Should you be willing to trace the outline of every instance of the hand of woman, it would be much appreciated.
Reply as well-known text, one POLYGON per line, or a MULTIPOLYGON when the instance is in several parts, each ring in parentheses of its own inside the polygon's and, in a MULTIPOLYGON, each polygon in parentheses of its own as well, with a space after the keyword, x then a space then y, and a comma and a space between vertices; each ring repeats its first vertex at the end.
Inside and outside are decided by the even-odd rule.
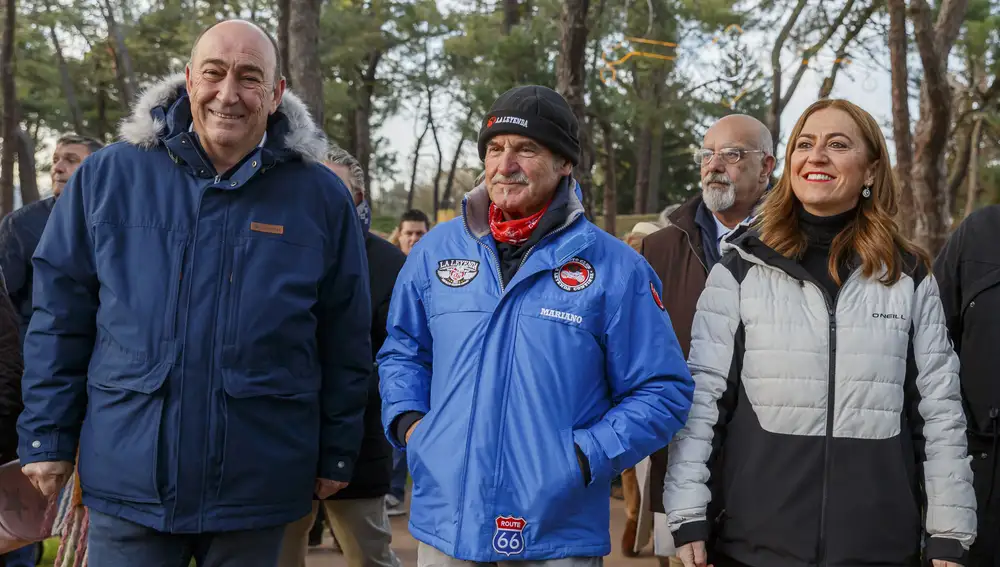
MULTIPOLYGON (((707 558, 705 542, 701 541, 696 541, 681 546, 676 550, 676 555, 683 563, 685 567, 713 567, 707 564, 707 558)), ((941 567, 937 565, 933 567, 941 567)))
POLYGON ((932 560, 933 567, 964 567, 957 563, 945 560, 936 559, 932 560))

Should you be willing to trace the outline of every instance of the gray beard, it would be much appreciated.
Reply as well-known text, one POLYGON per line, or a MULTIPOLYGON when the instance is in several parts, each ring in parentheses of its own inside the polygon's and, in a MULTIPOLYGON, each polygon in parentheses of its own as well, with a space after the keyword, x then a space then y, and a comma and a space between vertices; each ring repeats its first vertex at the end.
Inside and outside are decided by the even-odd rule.
POLYGON ((703 200, 707 208, 713 212, 722 212, 728 210, 735 204, 736 198, 735 188, 732 184, 726 189, 721 190, 707 187, 703 183, 702 190, 703 200))

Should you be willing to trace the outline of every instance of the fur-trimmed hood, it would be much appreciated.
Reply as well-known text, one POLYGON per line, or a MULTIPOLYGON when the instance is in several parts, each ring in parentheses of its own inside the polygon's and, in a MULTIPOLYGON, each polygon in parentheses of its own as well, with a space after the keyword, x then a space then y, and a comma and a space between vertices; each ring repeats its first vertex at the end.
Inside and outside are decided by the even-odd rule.
MULTIPOLYGON (((179 74, 164 79, 147 88, 134 106, 132 114, 121 122, 119 133, 122 140, 130 144, 146 149, 158 146, 167 129, 167 125, 164 119, 154 116, 154 110, 161 108, 164 114, 179 99, 186 93, 185 75, 179 74)), ((320 162, 325 158, 328 145, 326 137, 313 120, 306 105, 291 90, 286 90, 276 113, 284 115, 288 122, 288 127, 281 137, 281 147, 290 152, 297 154, 307 161, 320 162)))

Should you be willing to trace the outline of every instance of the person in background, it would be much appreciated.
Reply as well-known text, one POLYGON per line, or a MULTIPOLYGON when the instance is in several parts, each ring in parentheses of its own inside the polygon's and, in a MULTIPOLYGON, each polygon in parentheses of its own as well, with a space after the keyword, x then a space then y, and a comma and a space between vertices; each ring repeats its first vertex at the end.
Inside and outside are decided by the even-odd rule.
POLYGON ((52 157, 51 180, 52 196, 26 205, 7 215, 0 223, 0 266, 5 276, 8 294, 20 317, 20 334, 22 342, 32 314, 32 282, 33 272, 31 260, 53 208, 71 176, 86 158, 103 147, 102 143, 92 138, 75 134, 66 134, 57 139, 52 157))
MULTIPOLYGON (((636 467, 632 467, 622 471, 620 478, 626 514, 626 523, 621 542, 622 553, 627 557, 637 557, 636 540, 638 535, 640 508, 643 502, 639 479, 637 475, 637 468, 644 470, 648 467, 649 457, 645 457, 636 467)), ((637 252, 641 252, 641 243, 645 237, 661 228, 658 224, 651 222, 638 222, 622 239, 637 252)))
MULTIPOLYGON (((719 262, 723 239, 740 224, 749 222, 767 189, 776 162, 772 150, 773 144, 770 132, 764 124, 751 116, 735 114, 721 118, 706 131, 701 148, 693 156, 700 169, 701 191, 667 215, 667 226, 643 239, 641 252, 664 283, 663 299, 685 356, 690 352, 692 326, 698 300, 702 293, 710 271, 719 262)), ((667 469, 668 452, 665 447, 651 456, 649 501, 643 504, 654 512, 654 542, 657 555, 661 563, 679 564, 679 560, 671 559, 675 550, 664 512, 663 482, 667 469)))
POLYGON ((25 474, 43 495, 57 494, 68 478, 79 446, 79 476, 89 517, 87 555, 95 567, 180 566, 194 560, 199 567, 275 567, 286 525, 310 513, 313 495, 324 498, 348 486, 359 451, 371 369, 371 309, 363 235, 354 204, 343 182, 323 164, 328 142, 302 102, 286 91, 276 42, 258 26, 238 19, 216 23, 196 39, 185 73, 149 86, 121 127, 121 141, 89 157, 74 174, 56 204, 34 256, 34 313, 25 339, 24 408, 18 423, 19 453, 25 474))
MULTIPOLYGON (((16 460, 18 440, 16 425, 18 417, 22 409, 21 381, 23 369, 20 332, 20 319, 6 293, 0 293, 0 465, 16 460)), ((0 567, 34 567, 38 546, 31 545, 0 555, 0 567)), ((2 289, 3 272, 0 272, 0 289, 2 289)))
MULTIPOLYGON (((33 269, 31 260, 54 206, 71 176, 86 158, 103 147, 102 143, 92 138, 75 134, 66 134, 58 137, 53 151, 50 175, 52 193, 50 197, 25 205, 7 215, 0 223, 0 267, 5 277, 8 297, 18 314, 19 330, 19 347, 22 343, 32 315, 32 287, 33 269)), ((0 564, 6 563, 7 567, 16 567, 34 565, 35 550, 33 545, 0 557, 0 564)))
MULTIPOLYGON (((23 370, 23 360, 20 343, 18 337, 19 317, 5 293, 0 293, 0 344, 0 465, 17 459, 17 436, 16 425, 17 419, 23 408, 21 390, 21 381, 23 370)), ((5 291, 5 277, 0 269, 0 291, 5 291)))
POLYGON ((585 218, 578 185, 570 174, 580 155, 579 125, 567 101, 555 91, 538 85, 513 88, 496 101, 481 124, 478 147, 487 171, 486 181, 463 198, 462 217, 439 224, 412 251, 397 281, 388 320, 388 338, 378 355, 385 433, 397 448, 405 448, 413 481, 409 529, 419 541, 417 567, 454 567, 526 561, 535 566, 594 567, 610 552, 609 505, 612 478, 665 444, 684 423, 694 387, 660 298, 658 278, 635 251, 585 218))
POLYGON ((623 240, 638 252, 641 250, 641 242, 645 237, 663 227, 653 222, 639 222, 624 236, 623 240))
POLYGON ((398 234, 399 246, 405 255, 409 255, 416 243, 427 234, 430 229, 430 221, 427 215, 421 211, 416 209, 412 209, 405 212, 401 215, 398 227, 398 234))
POLYGON ((725 243, 723 258, 711 271, 695 315, 689 361, 698 392, 687 424, 671 444, 663 498, 670 529, 685 567, 917 566, 921 559, 935 567, 961 567, 976 536, 976 501, 968 455, 957 358, 948 336, 938 285, 925 253, 902 236, 895 220, 899 193, 885 140, 877 121, 860 107, 842 99, 823 99, 809 106, 790 131, 781 179, 768 194, 752 229, 743 226, 725 243))
POLYGON ((0 296, 0 465, 17 459, 17 439, 16 423, 22 409, 21 382, 23 364, 20 343, 18 336, 18 318, 9 299, 0 296))
POLYGON ((1000 378, 997 370, 1000 364, 1000 245, 1000 205, 991 205, 974 212, 958 226, 936 259, 933 271, 939 283, 949 333, 961 362, 960 380, 968 432, 967 437, 977 499, 978 537, 971 549, 966 567, 1000 567, 1000 492, 998 488, 998 450, 1000 446, 1000 378))
POLYGON ((397 247, 370 233, 372 211, 365 198, 364 173, 358 161, 342 148, 334 147, 327 154, 325 163, 345 184, 351 192, 365 236, 372 310, 371 318, 372 371, 369 377, 368 405, 365 411, 364 437, 353 475, 347 487, 325 501, 314 501, 311 514, 289 525, 286 529, 279 567, 304 567, 310 528, 325 518, 332 526, 336 539, 349 567, 399 567, 399 560, 391 549, 392 533, 386 510, 386 502, 392 465, 392 450, 381 428, 381 402, 377 369, 374 364, 374 357, 386 339, 386 323, 392 291, 398 274, 407 258, 397 247))
MULTIPOLYGON (((395 242, 405 255, 409 255, 415 244, 430 231, 430 222, 428 216, 422 211, 415 209, 411 209, 402 214, 398 225, 394 233, 395 242)), ((406 513, 404 505, 408 475, 408 471, 405 453, 397 448, 393 448, 393 466, 390 491, 387 496, 388 514, 392 516, 400 516, 406 513)))

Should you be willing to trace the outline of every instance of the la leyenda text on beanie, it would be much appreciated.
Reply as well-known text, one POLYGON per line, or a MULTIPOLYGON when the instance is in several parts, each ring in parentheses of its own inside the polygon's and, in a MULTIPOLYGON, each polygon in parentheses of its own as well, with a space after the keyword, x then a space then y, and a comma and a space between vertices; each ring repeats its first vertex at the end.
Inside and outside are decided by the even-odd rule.
POLYGON ((493 137, 500 134, 516 134, 531 138, 541 143, 555 153, 569 159, 573 165, 578 165, 580 150, 578 122, 566 100, 559 94, 553 90, 543 86, 532 85, 516 87, 502 94, 493 105, 484 120, 479 134, 478 147, 480 159, 485 159, 487 142, 493 137))

